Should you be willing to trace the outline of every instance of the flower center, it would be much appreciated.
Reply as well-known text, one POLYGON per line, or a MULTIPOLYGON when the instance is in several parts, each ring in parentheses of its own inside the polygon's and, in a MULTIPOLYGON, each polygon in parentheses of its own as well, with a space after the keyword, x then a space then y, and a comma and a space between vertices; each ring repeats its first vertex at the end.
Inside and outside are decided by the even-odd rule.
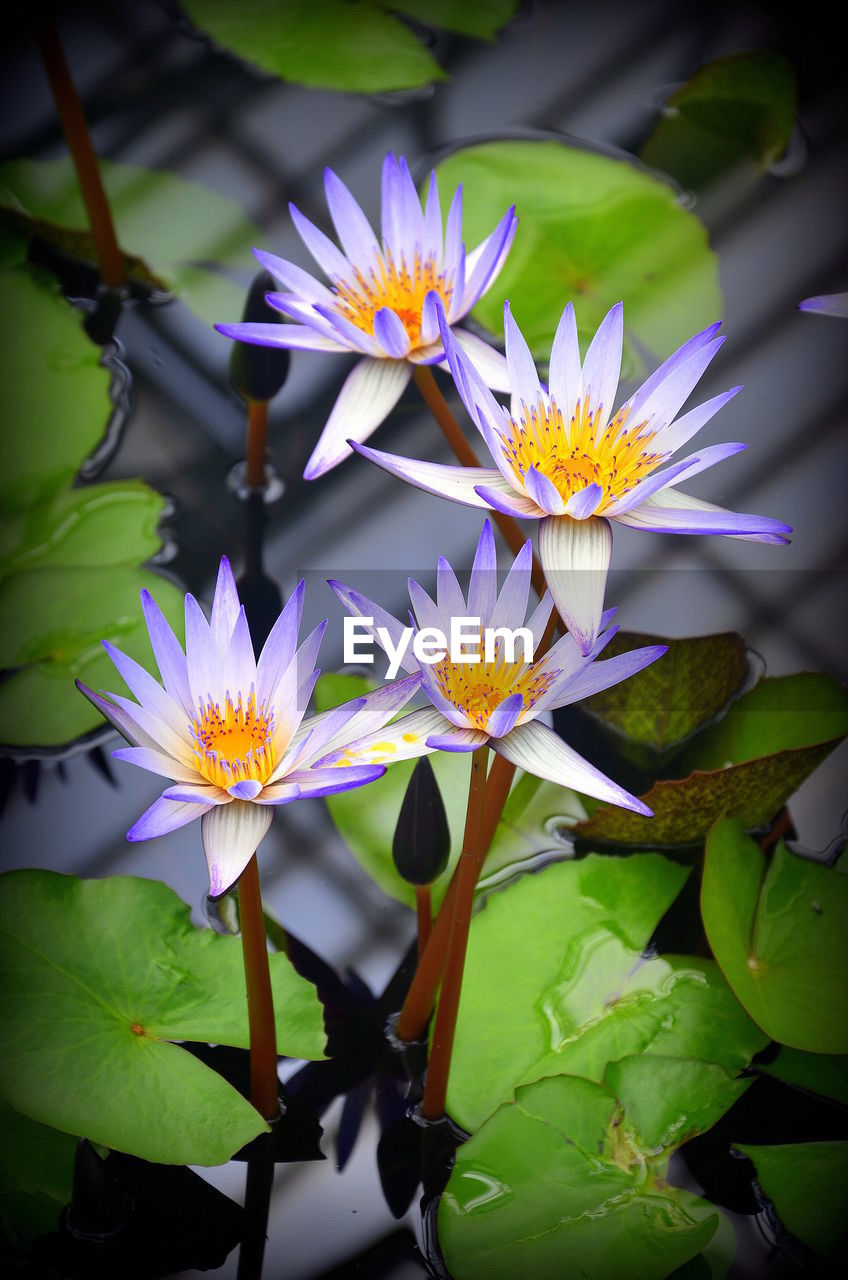
POLYGON ((517 693, 521 694, 525 711, 529 710, 550 685, 556 673, 539 671, 539 665, 520 660, 507 662, 503 657, 502 639, 498 638, 495 661, 474 663, 464 662, 454 664, 447 658, 431 667, 440 691, 453 705, 466 714, 476 727, 485 729, 491 714, 507 698, 517 693))
POLYGON ((512 435, 503 445, 504 456, 520 481, 531 466, 546 476, 554 485, 564 501, 593 483, 600 485, 604 493, 599 512, 628 493, 663 460, 663 454, 650 452, 649 447, 656 433, 644 431, 644 423, 626 427, 627 410, 620 410, 599 433, 596 428, 598 414, 589 401, 577 402, 575 413, 567 427, 556 401, 551 397, 549 405, 542 400, 529 408, 523 404, 520 421, 512 420, 512 435))
POLYGON ((397 265, 389 249, 383 254, 378 254, 376 263, 366 275, 356 268, 354 281, 337 281, 333 287, 339 301, 339 312, 349 321, 369 335, 373 333, 374 314, 383 307, 391 308, 400 318, 414 347, 420 344, 423 305, 428 292, 436 290, 448 311, 453 287, 446 281, 445 273, 437 271, 435 256, 431 254, 424 261, 416 249, 412 267, 408 268, 404 256, 397 265))
POLYGON ((191 728, 199 770, 208 781, 223 788, 242 780, 254 780, 264 784, 272 773, 277 759, 273 739, 273 714, 256 705, 255 694, 252 689, 245 705, 240 692, 235 705, 228 692, 223 709, 210 699, 200 710, 191 728))

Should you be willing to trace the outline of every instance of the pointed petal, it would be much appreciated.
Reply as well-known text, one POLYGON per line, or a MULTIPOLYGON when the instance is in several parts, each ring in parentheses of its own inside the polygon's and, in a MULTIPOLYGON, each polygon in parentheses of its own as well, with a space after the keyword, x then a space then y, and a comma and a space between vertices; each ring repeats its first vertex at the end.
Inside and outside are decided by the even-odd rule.
POLYGON ((434 290, 430 290, 425 297, 422 309, 421 327, 416 355, 420 357, 422 350, 436 343, 439 357, 443 356, 443 349, 440 342, 439 321, 439 314, 444 308, 440 294, 434 290))
POLYGON ((234 800, 225 805, 218 806, 204 814, 201 824, 201 831, 210 879, 210 895, 215 898, 227 891, 239 878, 267 832, 273 817, 271 809, 247 801, 234 800))
POLYGON ((634 423, 645 418, 643 407, 656 390, 674 370, 695 352, 706 346, 715 336, 721 326, 720 321, 711 325, 691 338, 679 348, 656 369, 634 393, 622 408, 628 408, 630 418, 634 423))
POLYGON ((103 647, 128 687, 143 708, 170 729, 173 734, 188 743, 189 739, 189 723, 185 711, 147 671, 131 658, 120 651, 108 641, 103 640, 103 647))
POLYGON ((351 765, 386 764, 405 759, 415 758, 430 751, 426 741, 430 735, 451 730, 451 722, 431 706, 412 712, 389 725, 361 737, 328 753, 315 763, 319 766, 338 764, 351 765))
MULTIPOLYGON (((393 647, 397 648, 406 625, 376 603, 355 590, 335 580, 328 580, 330 587, 349 613, 357 617, 371 617, 375 621, 366 630, 381 647, 385 647, 378 633, 379 627, 387 632, 393 647)), ((407 647, 401 660, 401 668, 410 673, 416 672, 418 668, 417 660, 413 657, 411 648, 407 647)))
POLYGON ((802 311, 840 318, 848 318, 848 292, 825 295, 819 295, 808 298, 798 304, 798 309, 802 311))
POLYGON ((619 379, 622 353, 623 329, 623 303, 617 303, 606 315, 591 342, 582 368, 582 378, 585 397, 596 414, 596 434, 604 428, 611 414, 619 379))
POLYGON ((164 686, 170 695, 190 716, 194 712, 188 678, 185 654, 172 629, 154 600, 146 589, 141 591, 141 603, 151 644, 164 686))
POLYGON ((663 656, 667 651, 667 645, 645 647, 627 652, 605 660, 592 662, 569 683, 547 706, 553 708, 569 705, 609 688, 633 675, 663 656))
POLYGON ((425 206, 423 228, 423 251, 425 256, 432 255, 437 263, 441 260, 443 245, 442 220, 438 186, 435 172, 431 170, 425 206))
POLYGON ((416 251, 421 251, 424 237, 424 221, 419 197, 405 157, 401 156, 398 163, 397 180, 395 191, 398 206, 396 214, 397 228, 397 239, 392 245, 395 261, 399 266, 399 258, 403 258, 408 269, 412 267, 416 251))
POLYGON ((115 750, 111 753, 113 757, 133 764, 155 774, 178 782, 195 783, 199 777, 197 769, 183 764, 170 755, 151 747, 132 746, 115 750))
POLYGON ((718 444, 699 449, 697 455, 692 455, 682 460, 674 467, 668 468, 661 474, 668 477, 667 483, 671 483, 672 473, 675 484, 688 480, 722 461, 743 451, 747 450, 748 445, 740 442, 718 444))
POLYGON ((407 459, 354 443, 350 446, 358 453, 374 462, 385 470, 425 491, 483 510, 489 504, 475 492, 475 486, 494 482, 501 479, 499 472, 495 469, 459 467, 407 459))
POLYGON ((549 514, 528 495, 517 493, 498 472, 496 481, 475 485, 475 491, 482 501, 479 505, 484 505, 505 514, 523 518, 542 519, 549 514))
POLYGON ((682 534, 721 534, 746 540, 783 544, 789 541, 788 536, 792 531, 791 525, 766 517, 732 512, 671 488, 647 499, 638 507, 617 518, 620 523, 656 532, 672 532, 682 534))
POLYGON ((546 590, 539 603, 533 611, 525 624, 533 636, 533 653, 535 654, 547 627, 551 614, 554 609, 554 602, 550 592, 546 590))
POLYGON ((291 290, 300 298, 309 303, 319 302, 328 305, 332 305, 336 297, 322 284, 314 279, 311 275, 294 264, 271 253, 254 248, 253 253, 262 266, 287 289, 291 290))
POLYGON ((490 236, 466 256, 466 281, 460 309, 456 314, 456 318, 466 314, 495 280, 501 269, 511 246, 515 233, 517 222, 513 205, 507 211, 490 236))
POLYGON ((127 833, 126 839, 132 843, 161 836, 188 824, 196 818, 201 817, 209 811, 210 805, 203 803, 188 803, 170 799, 161 796, 140 817, 127 833))
MULTIPOLYGON (((702 469, 699 457, 691 457, 676 463, 662 471, 655 472, 637 483, 631 491, 622 498, 605 509, 604 515, 612 519, 636 507, 649 496, 689 474, 695 474, 702 469)), ((741 446, 731 446, 731 452, 738 452, 741 446)), ((713 457, 714 462, 720 461, 721 457, 713 457)), ((710 450, 704 450, 705 455, 710 450)), ((724 445, 717 448, 723 449, 724 445)))
POLYGON ((466 753, 474 750, 488 741, 489 736, 487 732, 478 729, 460 728, 453 728, 442 732, 431 734, 427 739, 427 746, 432 749, 455 753, 466 753))
POLYGON ((221 556, 210 618, 210 627, 214 639, 221 653, 225 652, 239 616, 240 604, 236 585, 230 562, 226 556, 221 556))
POLYGON ((381 176, 381 231, 384 244, 389 248, 396 260, 404 242, 402 219, 402 204, 400 188, 400 173, 398 163, 393 153, 389 152, 384 159, 381 176))
POLYGON ((565 505, 561 496, 556 488, 546 475, 532 466, 524 473, 524 484, 528 495, 547 515, 558 516, 565 514, 565 505))
POLYGON ((652 393, 638 405, 638 416, 630 415, 633 422, 643 421, 650 422, 656 431, 671 422, 698 382, 725 340, 723 336, 715 338, 708 343, 691 351, 675 365, 662 381, 657 384, 652 393))
POLYGON ((196 780, 194 784, 177 783, 163 792, 163 798, 184 803, 201 804, 205 806, 230 803, 227 792, 223 789, 198 779, 196 774, 196 780))
POLYGON ((382 307, 374 314, 373 323, 373 329, 374 335, 383 352, 391 359, 402 360, 408 353, 411 346, 409 336, 405 327, 399 316, 391 309, 387 307, 382 307))
POLYGON ((333 338, 310 327, 300 325, 259 322, 240 322, 231 324, 218 323, 213 326, 222 335, 248 344, 289 349, 300 349, 335 352, 343 352, 349 349, 340 336, 333 338))
POLYGON ((440 332, 450 371, 460 396, 474 423, 483 435, 496 466, 503 468, 502 440, 499 427, 503 419, 503 411, 451 331, 443 312, 439 311, 440 332))
POLYGON ((360 442, 368 438, 392 410, 402 394, 411 376, 411 367, 404 362, 366 358, 360 361, 347 377, 319 440, 307 464, 304 474, 305 479, 312 480, 324 474, 350 455, 349 439, 360 442))
MULTIPOLYGON (((352 741, 381 728, 390 721, 417 691, 420 685, 420 673, 415 673, 408 677, 394 681, 366 695, 358 701, 362 703, 354 717, 322 743, 321 749, 325 754, 331 754, 346 741, 352 741)), ((299 733, 314 734, 321 724, 331 713, 327 712, 304 722, 299 733)), ((311 750, 312 742, 311 738, 305 759, 312 759, 319 754, 311 750)))
POLYGON ((408 588, 419 630, 426 628, 433 627, 445 630, 445 622, 447 621, 438 606, 416 580, 408 578, 408 588))
POLYGON ((294 772, 288 776, 287 781, 297 786, 301 798, 325 796, 360 787, 379 778, 386 773, 385 765, 367 765, 365 766, 343 766, 305 769, 294 772))
POLYGON ((332 241, 298 210, 294 203, 289 203, 289 210, 296 229, 306 247, 319 265, 330 279, 341 279, 349 277, 352 273, 351 264, 332 241))
POLYGON ((369 222, 358 203, 340 178, 330 169, 326 167, 324 176, 326 197, 331 217, 342 248, 347 257, 354 266, 367 273, 379 254, 379 245, 369 222))
POLYGON ((541 388, 539 378, 531 352, 521 332, 512 315, 508 300, 503 309, 506 358, 512 395, 512 416, 517 417, 517 408, 522 402, 529 407, 537 404, 541 394, 541 388))
MULTIPOLYGON (((107 716, 123 734, 121 723, 126 724, 132 736, 127 739, 135 745, 150 746, 172 756, 186 766, 192 769, 195 760, 193 746, 188 739, 177 735, 166 722, 149 710, 120 695, 110 693, 108 706, 113 714, 107 716), (122 713, 120 723, 115 707, 122 713)), ((97 696, 89 694, 90 700, 97 696)))
POLYGON ((223 695, 219 653, 206 619, 196 600, 190 593, 185 596, 185 615, 187 668, 194 709, 200 701, 205 705, 208 699, 220 700, 223 695))
POLYGON ((516 628, 524 624, 531 582, 532 554, 532 546, 529 538, 520 550, 513 563, 502 586, 488 624, 493 628, 504 627, 516 628))
POLYGON ((497 600, 497 555, 492 527, 487 519, 483 526, 476 550, 470 578, 468 600, 468 617, 480 617, 482 626, 487 626, 497 600))
POLYGON ((604 491, 602 487, 596 483, 592 483, 580 491, 572 494, 565 505, 565 514, 576 520, 584 520, 594 515, 603 501, 604 491))
POLYGON ((652 442, 652 448, 660 451, 667 455, 671 455, 696 435, 699 430, 730 400, 741 390, 743 386, 739 385, 710 399, 697 406, 662 429, 652 442))
POLYGON ((578 521, 565 517, 547 517, 540 525, 539 554, 546 581, 561 616, 584 653, 590 652, 598 631, 603 607, 604 592, 612 547, 612 535, 608 521, 594 517, 584 521, 578 521))
POLYGON ((517 726, 505 737, 492 741, 494 749, 512 763, 536 776, 576 790, 586 795, 629 809, 646 816, 653 816, 643 802, 620 787, 575 752, 551 730, 536 720, 517 726))
MULTIPOLYGON (((461 255, 464 259, 464 246, 462 242, 462 183, 457 188, 452 199, 445 226, 444 251, 443 263, 450 279, 456 271, 461 255)), ((459 299, 453 298, 452 302, 461 303, 461 295, 459 299)))
POLYGON ((302 616, 305 588, 305 580, 301 579, 283 608, 265 642, 257 664, 256 679, 257 702, 266 706, 271 704, 281 678, 293 659, 297 645, 297 638, 302 616))
POLYGON ((437 604, 440 612, 448 616, 464 617, 467 610, 466 601, 455 574, 451 566, 445 557, 439 556, 437 572, 437 604))
POLYGON ((361 353, 372 358, 386 359, 372 333, 367 333, 342 314, 337 306, 327 307, 322 304, 316 304, 314 308, 316 315, 328 323, 338 342, 351 351, 361 353))
POLYGON ((549 392, 561 411, 566 429, 574 415, 577 400, 582 399, 583 391, 582 371, 579 344, 573 303, 569 302, 561 316, 553 342, 549 372, 549 392))
POLYGON ((499 391, 510 391, 510 378, 506 357, 477 335, 459 327, 451 329, 456 340, 487 387, 499 391))
POLYGON ((512 730, 524 708, 524 702, 523 697, 519 692, 507 698, 495 708, 489 717, 486 728, 488 734, 493 738, 499 738, 505 736, 512 730))

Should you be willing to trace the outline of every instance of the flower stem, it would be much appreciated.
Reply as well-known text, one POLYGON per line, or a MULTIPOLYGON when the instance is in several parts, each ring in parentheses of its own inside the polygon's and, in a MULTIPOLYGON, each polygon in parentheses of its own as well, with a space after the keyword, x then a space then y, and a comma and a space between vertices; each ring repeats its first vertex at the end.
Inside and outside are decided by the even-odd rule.
MULTIPOLYGON (((463 433, 439 389, 431 369, 424 365, 415 365, 413 377, 427 405, 461 464, 467 467, 479 468, 481 464, 476 454, 463 433)), ((492 517, 500 530, 513 554, 517 555, 525 543, 526 539, 515 519, 501 512, 492 511, 492 517)), ((544 575, 540 564, 534 555, 532 574, 533 587, 540 596, 544 590, 544 575)))
MULTIPOLYGON (((412 1042, 422 1037, 429 1021, 442 975, 459 886, 460 868, 466 860, 464 853, 453 876, 425 947, 420 954, 418 967, 393 1031, 398 1039, 412 1042)), ((486 784, 484 809, 479 842, 473 849, 471 860, 475 886, 490 846, 514 776, 515 766, 496 754, 486 784)))
POLYGON ((268 409, 268 402, 247 398, 248 420, 246 458, 246 484, 253 488, 262 488, 265 484, 265 467, 268 409))
POLYGON ((51 22, 44 21, 39 26, 37 36, 40 51, 65 137, 75 167, 93 238, 103 283, 110 288, 117 288, 125 283, 124 261, 117 240, 110 210, 85 118, 56 29, 51 22))
POLYGON ((437 1120, 444 1114, 446 1093, 453 1047, 474 893, 476 883, 485 807, 488 745, 484 745, 473 752, 463 846, 457 870, 457 884, 441 991, 421 1108, 423 1117, 437 1120))
POLYGON ((432 914, 431 891, 429 885, 417 886, 415 890, 416 896, 418 943, 419 958, 423 952, 431 932, 432 922, 432 914))
POLYGON ((266 1120, 275 1119, 279 1111, 275 1021, 266 936, 261 897, 257 859, 254 853, 238 881, 238 899, 246 984, 250 1042, 250 1101, 266 1120))

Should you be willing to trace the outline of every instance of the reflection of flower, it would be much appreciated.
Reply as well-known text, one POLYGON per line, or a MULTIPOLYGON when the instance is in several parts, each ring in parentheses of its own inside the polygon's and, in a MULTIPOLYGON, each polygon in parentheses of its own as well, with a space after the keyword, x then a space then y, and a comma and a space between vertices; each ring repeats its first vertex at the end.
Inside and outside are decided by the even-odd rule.
POLYGON ((490 450, 497 469, 454 467, 403 459, 358 445, 356 450, 419 487, 473 506, 541 520, 538 554, 557 608, 585 654, 591 651, 597 637, 612 543, 610 519, 641 529, 689 534, 719 534, 772 543, 786 543, 790 526, 769 518, 732 512, 678 491, 676 485, 746 447, 742 444, 711 445, 661 471, 657 470, 741 388, 729 390, 675 418, 721 344, 716 325, 694 336, 657 369, 615 414, 611 413, 619 376, 622 346, 622 304, 613 307, 602 322, 581 365, 573 306, 569 303, 561 318, 552 348, 548 389, 541 384, 530 352, 506 304, 504 308, 506 349, 512 392, 510 408, 499 405, 444 326, 442 330, 452 373, 461 397, 490 450))
POLYGON ((403 680, 304 722, 302 718, 318 674, 314 667, 325 624, 318 627, 297 647, 304 593, 301 581, 279 616, 257 661, 229 562, 222 557, 209 624, 191 594, 185 597, 186 653, 148 592, 142 592, 142 605, 162 684, 132 659, 104 641, 104 646, 137 702, 113 693, 103 697, 77 682, 80 689, 131 744, 114 755, 174 781, 132 827, 126 837, 133 842, 165 834, 199 817, 213 896, 222 894, 237 880, 270 825, 274 805, 349 789, 378 778, 386 770, 371 765, 347 770, 315 768, 316 757, 343 742, 383 725, 415 693, 420 677, 403 680))
POLYGON ((848 318, 848 292, 814 296, 804 300, 798 304, 799 310, 840 318, 848 318))
MULTIPOLYGON (((451 662, 449 654, 432 665, 420 665, 410 653, 403 664, 408 672, 420 672, 421 686, 433 706, 413 712, 379 732, 366 735, 326 754, 319 763, 365 764, 411 758, 432 750, 469 751, 488 742, 505 759, 540 777, 650 816, 647 807, 586 762, 537 718, 542 712, 568 705, 620 682, 665 653, 665 646, 653 646, 632 651, 603 662, 593 661, 617 629, 613 628, 597 638, 589 655, 583 655, 569 633, 536 661, 525 661, 520 639, 511 654, 502 635, 495 639, 493 660, 451 662)), ((512 632, 525 625, 532 557, 529 540, 516 559, 498 595, 494 536, 487 520, 479 540, 466 599, 447 560, 439 559, 436 602, 412 579, 409 586, 418 629, 433 628, 450 637, 452 618, 480 618, 480 631, 505 628, 512 632)), ((350 588, 334 581, 331 585, 350 613, 375 621, 373 627, 359 624, 383 644, 377 628, 386 628, 393 647, 397 648, 404 625, 376 604, 350 588)), ((552 600, 546 595, 527 621, 535 653, 552 609, 552 600)), ((601 621, 605 625, 613 614, 607 613, 601 621)))
MULTIPOLYGON (((330 281, 330 289, 290 262, 258 250, 255 256, 289 292, 268 295, 268 301, 298 323, 285 326, 259 323, 220 324, 215 327, 227 336, 253 344, 336 352, 353 352, 363 357, 348 376, 304 473, 306 479, 319 477, 349 455, 348 438, 364 441, 389 414, 412 376, 412 365, 443 361, 436 302, 441 302, 450 325, 464 317, 495 279, 509 251, 517 222, 511 207, 490 235, 467 256, 461 233, 462 213, 461 187, 455 192, 443 231, 436 177, 432 172, 424 211, 405 161, 388 154, 382 172, 382 246, 359 205, 332 169, 325 170, 325 195, 342 251, 291 204, 292 219, 306 246, 330 281)), ((474 334, 455 329, 456 336, 489 386, 509 388, 503 357, 474 334)))

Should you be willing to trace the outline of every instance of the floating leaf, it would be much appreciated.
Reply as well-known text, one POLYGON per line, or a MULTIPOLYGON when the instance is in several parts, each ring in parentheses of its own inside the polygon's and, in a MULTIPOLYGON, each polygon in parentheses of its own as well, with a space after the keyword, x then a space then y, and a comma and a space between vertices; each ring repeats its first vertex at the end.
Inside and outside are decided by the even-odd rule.
MULTIPOLYGON (((667 1153, 645 1148, 638 1138, 628 1106, 619 1103, 610 1087, 562 1074, 518 1089, 514 1101, 501 1106, 477 1133, 458 1150, 454 1169, 439 1207, 438 1237, 451 1275, 457 1280, 513 1280, 514 1276, 555 1277, 559 1280, 619 1280, 625 1258, 628 1280, 661 1280, 705 1247, 718 1227, 719 1215, 709 1203, 666 1182, 667 1153)), ((658 1058, 648 1090, 662 1092, 669 1081, 663 1060, 658 1058)))
MULTIPOLYGON (((392 855, 392 843, 405 793, 415 764, 415 759, 392 764, 383 777, 363 788, 327 796, 327 805, 334 823, 351 851, 366 871, 387 894, 415 908, 415 889, 398 874, 392 855)), ((447 870, 434 884, 432 889, 434 905, 438 906, 459 856, 464 827, 470 772, 470 757, 437 752, 430 757, 447 813, 452 851, 447 870)), ((319 678, 315 693, 316 710, 321 711, 368 692, 372 685, 366 678, 349 673, 319 678)))
POLYGON ((76 1139, 67 1134, 37 1123, 0 1102, 0 1222, 5 1238, 17 1249, 25 1249, 35 1237, 56 1229, 60 1211, 70 1199, 72 1175, 76 1139))
POLYGON ((448 1111, 464 1127, 474 1132, 519 1083, 559 1070, 601 1078, 607 1062, 629 1052, 652 1051, 664 1055, 705 1057, 738 1070, 765 1041, 741 1010, 713 965, 691 958, 642 960, 642 952, 658 923, 681 889, 689 870, 652 853, 625 858, 590 855, 582 860, 553 864, 537 874, 527 874, 501 892, 493 892, 472 920, 448 1093, 448 1111))
POLYGON ((738 820, 723 820, 713 828, 707 841, 701 900, 703 920, 711 948, 735 994, 752 1018, 771 1038, 795 1048, 822 1054, 848 1054, 848 877, 836 869, 798 857, 779 842, 769 865, 757 843, 745 835, 738 820))
POLYGON ((454 0, 383 0, 384 7, 412 18, 428 26, 479 38, 491 40, 518 9, 518 0, 464 0, 460 5, 454 0))
POLYGON ((584 701, 580 707, 626 736, 629 741, 649 748, 658 753, 671 750, 715 717, 737 690, 747 674, 747 651, 744 639, 736 633, 677 639, 621 631, 617 633, 606 648, 604 656, 613 656, 642 646, 665 644, 669 647, 667 653, 634 676, 584 701))
POLYGON ((103 436, 113 408, 108 397, 111 376, 100 363, 100 351, 83 332, 80 313, 61 298, 54 285, 26 270, 10 269, 0 274, 0 321, 4 335, 0 360, 3 430, 0 436, 0 509, 5 517, 25 512, 36 504, 49 499, 74 478, 84 458, 103 436))
POLYGON ((797 92, 793 67, 787 58, 769 50, 736 53, 707 64, 669 98, 657 127, 642 148, 641 157, 648 165, 673 175, 683 186, 701 188, 747 161, 760 169, 779 159, 788 144, 797 108, 797 92))
POLYGON ((481 874, 480 883, 482 889, 502 878, 503 873, 527 863, 540 854, 564 849, 562 831, 576 821, 587 817, 579 796, 571 790, 541 779, 535 775, 518 771, 506 803, 481 874))
MULTIPOLYGON (((225 1081, 173 1041, 189 1040, 247 1047, 249 1041, 241 942, 192 925, 189 908, 163 883, 129 877, 87 881, 44 871, 17 871, 0 878, 0 970, 0 1017, 5 1031, 0 1061, 0 1094, 10 1105, 36 1121, 157 1163, 219 1164, 266 1127, 258 1113, 225 1081)), ((296 1057, 321 1058, 324 1041, 321 1008, 312 986, 296 974, 286 956, 270 956, 279 1052, 296 1057)))
POLYGON ((776 1058, 768 1064, 757 1064, 758 1071, 809 1092, 833 1099, 848 1107, 848 1055, 814 1054, 782 1046, 776 1058))
POLYGON ((848 1183, 848 1142, 833 1141, 783 1145, 763 1146, 737 1144, 739 1149, 755 1163, 758 1183, 773 1204, 784 1226, 796 1237, 821 1256, 848 1256, 848 1237, 844 1208, 845 1188, 848 1183))
POLYGON ((634 163, 552 141, 507 141, 479 144, 453 153, 438 166, 437 173, 443 203, 463 183, 463 232, 469 246, 483 239, 510 205, 515 203, 520 225, 502 273, 476 306, 473 315, 494 334, 502 334, 502 306, 506 297, 536 357, 547 362, 557 324, 567 301, 574 301, 579 334, 584 348, 609 308, 623 298, 625 330, 625 376, 634 375, 643 364, 640 352, 649 351, 654 359, 663 359, 695 332, 718 319, 723 311, 715 257, 708 245, 706 231, 694 214, 681 206, 673 189, 634 163))
POLYGON ((716 820, 723 816, 737 816, 748 830, 764 828, 797 789, 848 732, 848 695, 835 681, 825 674, 806 674, 766 679, 732 705, 725 718, 692 740, 679 763, 695 771, 688 778, 658 781, 643 798, 655 815, 650 818, 605 806, 576 828, 576 834, 587 841, 606 841, 650 847, 700 843, 716 820))
MULTIPOLYGON (((238 202, 174 174, 99 159, 99 165, 129 276, 145 285, 175 291, 207 323, 239 316, 244 303, 244 285, 228 278, 226 272, 241 274, 256 271, 250 247, 263 243, 260 230, 246 218, 238 202)), ((97 261, 74 168, 69 158, 46 162, 18 158, 0 165, 0 217, 28 235, 35 235, 55 247, 88 261, 97 261)))

